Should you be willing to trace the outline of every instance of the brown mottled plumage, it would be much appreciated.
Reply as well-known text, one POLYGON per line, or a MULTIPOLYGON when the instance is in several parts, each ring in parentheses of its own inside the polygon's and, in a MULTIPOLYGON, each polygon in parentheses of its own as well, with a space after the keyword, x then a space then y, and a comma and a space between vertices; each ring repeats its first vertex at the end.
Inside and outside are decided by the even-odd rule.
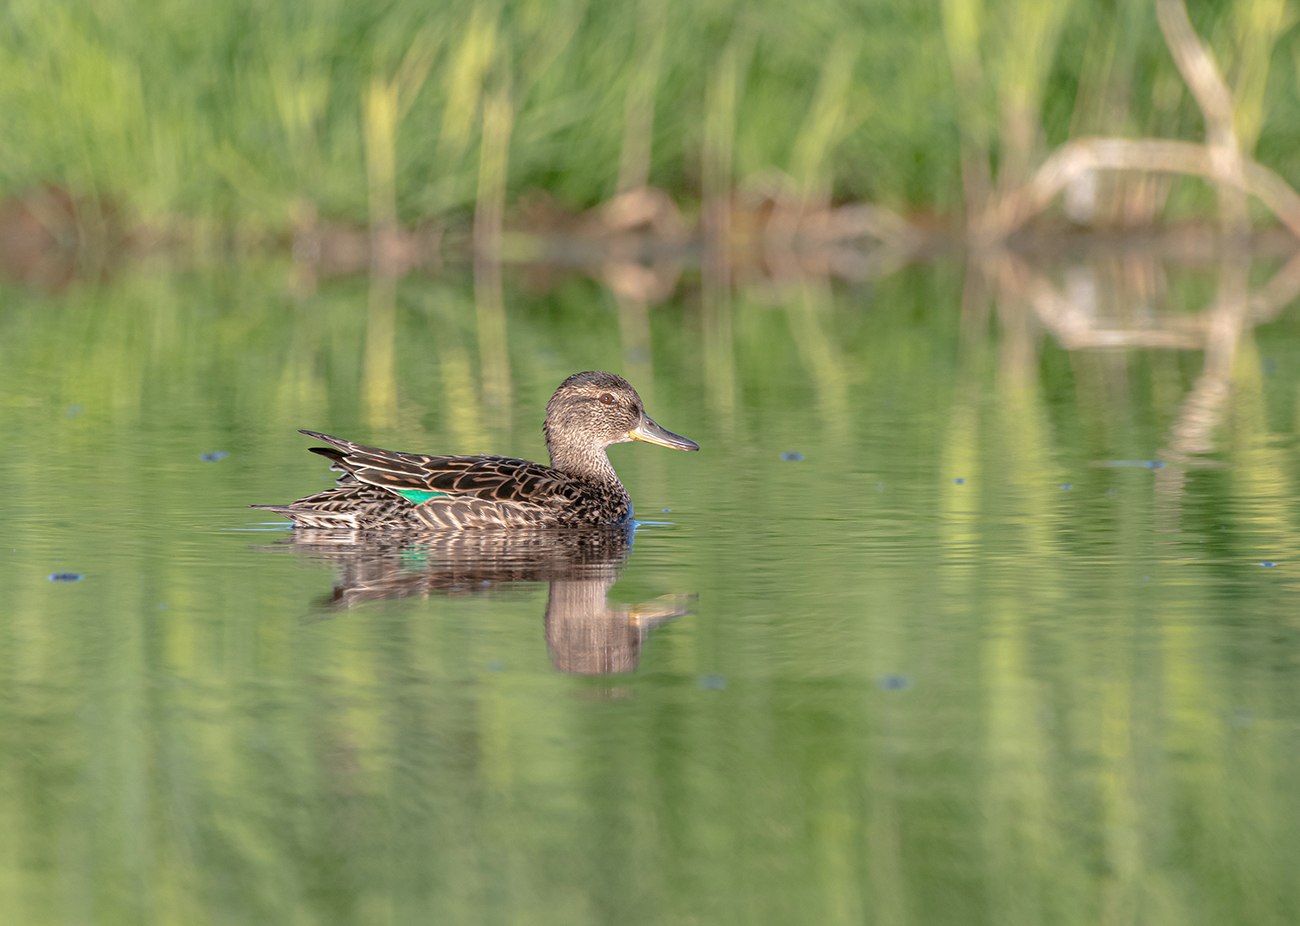
POLYGON ((313 431, 301 431, 330 445, 310 448, 330 460, 333 468, 342 473, 335 487, 283 506, 265 505, 252 506, 284 514, 300 527, 365 529, 374 528, 458 529, 528 527, 584 527, 626 524, 632 517, 632 503, 605 453, 609 445, 638 439, 676 449, 698 450, 698 445, 657 425, 645 412, 640 397, 627 381, 607 371, 572 374, 558 387, 548 403, 544 429, 551 466, 494 455, 439 456, 383 450, 313 431))

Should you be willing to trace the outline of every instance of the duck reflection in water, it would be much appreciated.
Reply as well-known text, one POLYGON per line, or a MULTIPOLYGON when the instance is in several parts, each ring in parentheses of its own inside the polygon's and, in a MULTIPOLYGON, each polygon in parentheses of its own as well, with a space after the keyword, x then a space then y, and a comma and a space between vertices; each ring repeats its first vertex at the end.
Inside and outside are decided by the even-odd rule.
POLYGON ((634 605, 609 603, 608 594, 632 551, 632 528, 604 528, 587 530, 558 529, 554 530, 386 532, 338 530, 295 531, 274 549, 289 549, 332 564, 336 571, 335 589, 321 604, 329 609, 348 609, 371 601, 414 596, 452 596, 490 593, 516 583, 548 582, 549 591, 544 618, 547 644, 553 665, 563 673, 597 675, 632 672, 637 667, 645 640, 652 628, 692 611, 697 596, 688 593, 670 594, 634 605))

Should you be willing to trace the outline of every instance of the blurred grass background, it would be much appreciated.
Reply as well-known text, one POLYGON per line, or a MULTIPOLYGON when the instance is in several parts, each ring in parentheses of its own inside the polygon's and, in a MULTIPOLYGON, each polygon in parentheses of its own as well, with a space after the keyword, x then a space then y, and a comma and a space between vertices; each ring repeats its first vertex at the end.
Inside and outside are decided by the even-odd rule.
MULTIPOLYGON (((0 19, 0 197, 52 184, 146 222, 185 219, 222 227, 279 230, 310 216, 372 225, 467 218, 485 195, 512 204, 531 191, 545 190, 567 209, 582 209, 644 184, 662 187, 689 208, 700 199, 712 169, 735 189, 775 189, 812 201, 871 200, 908 213, 957 214, 991 188, 1019 182, 1052 145, 1087 133, 1202 139, 1201 117, 1168 54, 1150 0, 930 0, 818 0, 794 14, 777 0, 599 3, 588 0, 501 0, 269 3, 246 0, 112 0, 67 4, 10 0, 0 19)), ((1188 12, 1232 89, 1242 146, 1293 183, 1300 183, 1300 104, 1295 5, 1284 0, 1193 3, 1188 12)), ((1193 210, 1214 200, 1192 194, 1193 210)))

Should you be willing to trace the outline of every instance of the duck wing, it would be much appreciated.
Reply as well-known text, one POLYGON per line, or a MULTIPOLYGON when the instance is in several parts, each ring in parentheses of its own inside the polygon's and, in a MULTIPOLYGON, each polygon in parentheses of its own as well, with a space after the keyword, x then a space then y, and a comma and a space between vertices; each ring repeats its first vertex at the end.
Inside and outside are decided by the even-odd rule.
POLYGON ((392 451, 363 445, 319 432, 303 430, 305 434, 327 443, 329 447, 312 447, 312 451, 328 458, 336 469, 343 473, 340 486, 351 480, 386 490, 416 505, 443 496, 480 499, 486 501, 545 504, 549 501, 572 496, 571 477, 548 466, 525 460, 492 455, 440 456, 392 451))

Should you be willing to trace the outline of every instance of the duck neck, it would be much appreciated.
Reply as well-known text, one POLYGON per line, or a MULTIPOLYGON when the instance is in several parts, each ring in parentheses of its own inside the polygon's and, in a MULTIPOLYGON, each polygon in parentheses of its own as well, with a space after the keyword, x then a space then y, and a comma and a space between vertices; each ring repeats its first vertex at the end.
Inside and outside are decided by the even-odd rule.
POLYGON ((588 444, 581 445, 570 442, 547 431, 547 447, 552 467, 573 476, 594 482, 621 487, 621 482, 609 460, 605 448, 588 444))

